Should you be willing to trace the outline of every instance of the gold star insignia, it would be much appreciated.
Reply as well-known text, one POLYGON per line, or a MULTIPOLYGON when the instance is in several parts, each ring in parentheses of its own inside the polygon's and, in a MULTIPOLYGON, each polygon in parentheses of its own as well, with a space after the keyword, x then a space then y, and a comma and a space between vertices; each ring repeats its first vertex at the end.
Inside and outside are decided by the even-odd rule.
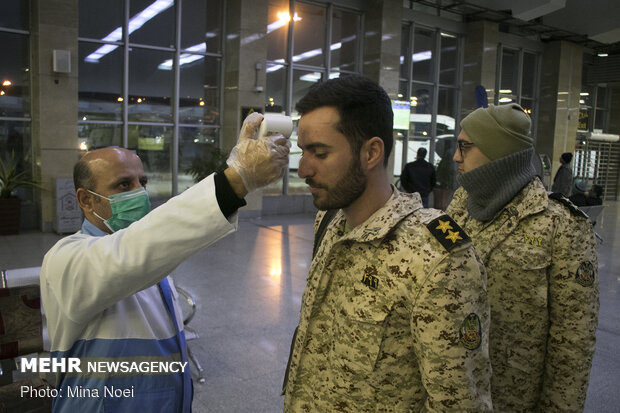
POLYGON ((437 230, 441 230, 444 234, 449 230, 454 228, 451 226, 449 221, 445 221, 439 220, 440 225, 436 227, 437 230))
POLYGON ((454 232, 455 231, 448 231, 449 233, 449 235, 445 238, 451 240, 454 244, 457 240, 464 239, 460 236, 458 231, 454 232))

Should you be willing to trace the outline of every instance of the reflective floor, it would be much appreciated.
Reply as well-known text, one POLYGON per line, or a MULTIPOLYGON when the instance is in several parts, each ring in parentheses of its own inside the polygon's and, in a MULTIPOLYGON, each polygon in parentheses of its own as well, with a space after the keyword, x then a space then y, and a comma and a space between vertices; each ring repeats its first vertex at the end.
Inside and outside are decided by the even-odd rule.
MULTIPOLYGON (((281 387, 292 334, 297 322, 313 241, 313 215, 286 215, 242 220, 236 233, 201 251, 179 266, 173 273, 177 284, 192 294, 197 303, 197 312, 190 325, 200 337, 189 342, 193 353, 204 368, 205 384, 195 383, 194 412, 276 412, 282 409, 281 387)), ((620 349, 620 253, 620 202, 609 202, 596 227, 604 242, 599 245, 599 270, 601 302, 597 343, 585 411, 590 413, 619 411, 620 349)), ((6 269, 39 266, 45 251, 61 237, 56 235, 29 232, 16 236, 0 236, 0 267, 6 269)))

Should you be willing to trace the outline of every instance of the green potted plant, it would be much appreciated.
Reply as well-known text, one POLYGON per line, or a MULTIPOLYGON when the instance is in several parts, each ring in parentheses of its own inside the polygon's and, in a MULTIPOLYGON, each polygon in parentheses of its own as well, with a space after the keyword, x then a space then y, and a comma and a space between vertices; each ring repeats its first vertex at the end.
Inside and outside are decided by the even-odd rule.
POLYGON ((226 161, 228 157, 228 153, 224 152, 215 145, 211 143, 202 144, 202 153, 196 156, 192 159, 191 166, 185 169, 185 173, 190 174, 196 183, 200 181, 214 172, 224 170, 227 166, 226 161))
POLYGON ((23 187, 30 187, 41 188, 41 185, 29 175, 28 171, 20 171, 13 152, 11 155, 7 160, 0 157, 0 235, 18 234, 20 225, 21 199, 14 194, 17 189, 23 187))

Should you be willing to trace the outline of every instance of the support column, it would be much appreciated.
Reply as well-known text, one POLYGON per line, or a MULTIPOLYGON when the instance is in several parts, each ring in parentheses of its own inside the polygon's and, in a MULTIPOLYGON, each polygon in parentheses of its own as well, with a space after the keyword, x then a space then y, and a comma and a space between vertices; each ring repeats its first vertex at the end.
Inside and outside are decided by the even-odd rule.
MULTIPOLYGON (((241 114, 243 108, 264 108, 266 83, 265 67, 267 52, 266 28, 268 24, 268 0, 229 0, 227 4, 226 17, 225 66, 223 75, 224 91, 223 125, 220 137, 223 149, 228 151, 235 145, 242 121, 241 114), (257 70, 257 64, 261 65, 258 75, 258 84, 254 75, 257 70), (261 91, 256 90, 256 85, 262 87, 261 91)), ((259 190, 245 197, 248 204, 243 210, 260 211, 262 206, 262 195, 259 190)))
POLYGON ((574 153, 578 125, 579 111, 579 101, 581 89, 583 58, 583 50, 582 46, 563 41, 546 44, 543 56, 538 124, 538 134, 536 144, 536 152, 546 154, 552 159, 552 178, 560 166, 559 159, 562 153, 568 152, 574 153))
MULTIPOLYGON (((390 0, 380 1, 374 0, 366 12, 364 32, 363 74, 381 85, 391 99, 398 99, 400 66, 400 51, 402 23, 402 2, 398 0, 390 0)), ((387 167, 388 172, 394 169, 394 151, 392 151, 387 167)), ((394 141, 396 141, 396 135, 393 135, 394 141)))
POLYGON ((392 99, 397 99, 399 83, 401 30, 402 24, 402 1, 396 0, 374 1, 367 11, 365 25, 364 61, 363 74, 381 85, 392 99))
POLYGON ((40 177, 45 188, 36 201, 41 210, 40 229, 45 232, 51 232, 56 214, 56 206, 54 189, 56 178, 72 178, 72 167, 79 158, 79 152, 77 136, 78 67, 77 63, 78 51, 78 0, 33 0, 31 14, 32 92, 32 142, 40 177), (54 50, 65 50, 70 52, 70 73, 55 73, 52 66, 54 50))
POLYGON ((497 50, 499 42, 499 30, 497 24, 489 21, 476 21, 468 24, 467 29, 467 35, 465 39, 463 76, 462 107, 464 115, 477 108, 475 90, 476 86, 480 85, 484 86, 487 92, 487 97, 490 104, 494 104, 496 79, 497 59, 497 50))

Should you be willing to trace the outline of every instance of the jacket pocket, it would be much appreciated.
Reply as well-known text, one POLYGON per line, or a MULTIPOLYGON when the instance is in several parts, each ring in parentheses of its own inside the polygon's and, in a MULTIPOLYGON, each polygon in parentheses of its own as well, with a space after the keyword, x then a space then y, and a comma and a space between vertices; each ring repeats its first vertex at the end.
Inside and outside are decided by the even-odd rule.
POLYGON ((336 315, 333 326, 332 346, 328 355, 335 385, 350 389, 362 385, 371 375, 376 365, 381 349, 381 345, 384 339, 386 312, 379 310, 366 310, 362 313, 352 314, 340 314, 336 315))
POLYGON ((495 253, 486 265, 488 277, 488 290, 491 301, 502 300, 499 302, 522 303, 528 303, 532 310, 541 311, 545 309, 547 305, 548 282, 547 277, 547 270, 551 264, 551 257, 546 249, 526 243, 525 238, 519 242, 512 242, 501 246, 501 253, 495 253))

